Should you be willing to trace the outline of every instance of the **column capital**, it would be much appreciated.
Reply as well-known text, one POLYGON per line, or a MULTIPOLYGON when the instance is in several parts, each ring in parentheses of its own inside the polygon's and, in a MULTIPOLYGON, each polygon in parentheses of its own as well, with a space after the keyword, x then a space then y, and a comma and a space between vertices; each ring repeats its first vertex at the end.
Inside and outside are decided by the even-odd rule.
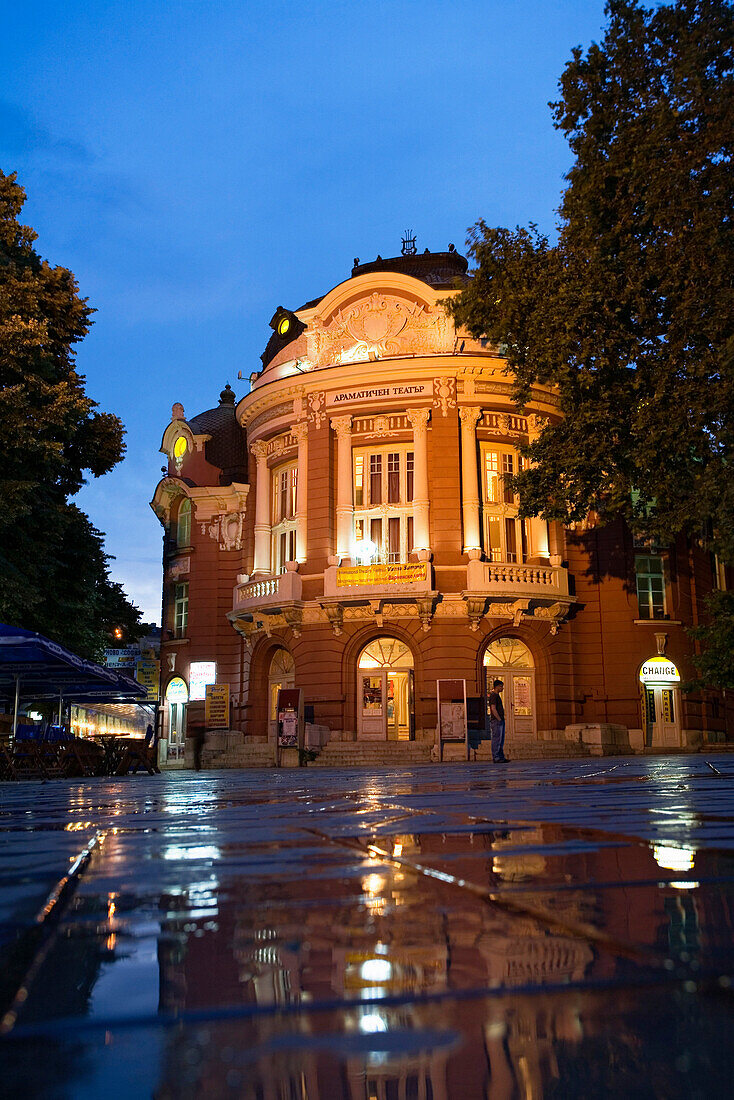
POLYGON ((250 446, 250 451, 255 457, 258 463, 259 464, 267 459, 268 449, 267 443, 263 440, 254 442, 250 446))
POLYGON ((529 442, 534 442, 549 423, 549 417, 547 416, 531 413, 527 418, 529 442))
POLYGON ((335 432, 338 438, 351 434, 352 424, 352 415, 344 415, 330 418, 330 425, 335 432))
POLYGON ((294 425, 291 429, 291 433, 296 440, 298 444, 306 442, 308 433, 308 424, 305 422, 301 422, 294 425))
POLYGON ((406 414, 415 434, 426 431, 428 422, 430 415, 430 409, 424 408, 418 409, 409 409, 406 414))
POLYGON ((463 427, 467 429, 474 429, 478 420, 481 415, 481 409, 476 406, 461 405, 459 409, 459 414, 463 427))

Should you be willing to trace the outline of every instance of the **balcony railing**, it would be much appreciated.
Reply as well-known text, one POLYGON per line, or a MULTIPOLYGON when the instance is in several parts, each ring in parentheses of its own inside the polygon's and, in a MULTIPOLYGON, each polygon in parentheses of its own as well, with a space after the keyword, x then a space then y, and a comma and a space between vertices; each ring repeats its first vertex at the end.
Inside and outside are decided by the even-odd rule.
POLYGON ((467 591, 492 595, 501 595, 525 597, 548 597, 569 596, 568 573, 565 568, 558 566, 485 562, 476 560, 468 562, 467 571, 467 591))
POLYGON ((254 609, 264 608, 302 599, 302 580, 296 571, 287 571, 286 573, 256 579, 237 585, 234 591, 233 609, 243 611, 254 609))

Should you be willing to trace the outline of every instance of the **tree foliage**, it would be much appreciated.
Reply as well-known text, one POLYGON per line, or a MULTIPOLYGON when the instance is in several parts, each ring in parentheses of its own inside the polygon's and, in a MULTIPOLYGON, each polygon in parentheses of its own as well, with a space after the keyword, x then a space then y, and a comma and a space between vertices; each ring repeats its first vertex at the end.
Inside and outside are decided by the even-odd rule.
POLYGON ((91 311, 70 270, 50 266, 32 247, 37 234, 18 220, 26 196, 14 175, 0 174, 0 620, 40 631, 87 656, 99 656, 114 625, 122 624, 132 637, 138 633, 139 613, 127 600, 119 585, 111 581, 101 535, 69 500, 84 483, 86 471, 98 477, 111 469, 123 457, 123 426, 115 415, 97 412, 97 404, 85 394, 84 378, 76 372, 74 347, 89 331, 91 311))
MULTIPOLYGON (((537 382, 556 386, 564 418, 549 424, 526 452, 532 463, 513 479, 524 513, 568 522, 582 520, 592 511, 603 520, 623 517, 637 535, 666 544, 682 533, 704 540, 727 562, 734 565, 734 242, 732 230, 734 203, 734 6, 725 0, 678 0, 647 9, 635 0, 608 0, 605 38, 585 51, 576 47, 559 82, 560 99, 551 105, 555 125, 567 138, 574 158, 560 206, 556 240, 552 241, 533 226, 508 230, 479 222, 470 233, 470 252, 476 264, 473 280, 449 306, 458 325, 500 347, 514 376, 516 401, 523 406, 537 382)), ((705 650, 697 662, 704 682, 722 687, 734 683, 734 650, 731 646, 734 601, 714 596, 709 604, 712 624, 698 633, 705 650)))
POLYGON ((474 279, 451 305, 455 320, 473 334, 501 345, 516 379, 516 398, 522 405, 536 382, 556 385, 564 419, 547 427, 528 452, 534 463, 515 479, 525 513, 576 521, 593 511, 603 518, 623 515, 637 533, 667 541, 682 530, 697 534, 712 521, 719 551, 734 562, 734 479, 731 474, 734 421, 734 271, 732 143, 734 139, 734 7, 722 0, 682 0, 647 10, 634 0, 610 0, 605 38, 584 52, 577 47, 559 82, 561 97, 552 107, 555 125, 566 135, 575 158, 561 204, 557 239, 554 244, 533 227, 511 231, 477 223, 469 247, 477 266, 474 279))

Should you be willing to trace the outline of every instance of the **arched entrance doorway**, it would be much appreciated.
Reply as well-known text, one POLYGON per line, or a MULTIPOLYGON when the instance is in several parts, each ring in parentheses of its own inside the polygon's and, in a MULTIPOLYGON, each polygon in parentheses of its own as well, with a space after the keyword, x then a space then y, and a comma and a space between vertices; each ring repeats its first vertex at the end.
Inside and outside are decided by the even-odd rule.
POLYGON ((189 698, 189 691, 185 680, 180 676, 173 676, 167 685, 165 695, 167 707, 167 747, 161 752, 163 759, 178 759, 184 756, 184 746, 186 723, 186 709, 189 698))
POLYGON ((501 637, 492 641, 484 654, 485 684, 485 701, 492 688, 493 679, 501 679, 504 683, 503 695, 506 723, 506 740, 519 739, 527 740, 536 737, 536 706, 534 662, 529 648, 516 637, 501 637))
POLYGON ((357 690, 358 738, 368 740, 412 740, 414 736, 414 682, 413 659, 409 646, 393 637, 379 637, 370 642, 360 653, 357 664, 357 690))
POLYGON ((662 655, 656 655, 643 662, 638 675, 642 694, 642 708, 644 725, 645 745, 649 747, 659 746, 676 747, 682 745, 681 719, 680 674, 674 662, 662 655))
POLYGON ((286 649, 279 647, 273 654, 270 664, 268 676, 268 700, 269 738, 274 741, 277 736, 277 703, 279 690, 295 688, 295 663, 293 657, 286 649))

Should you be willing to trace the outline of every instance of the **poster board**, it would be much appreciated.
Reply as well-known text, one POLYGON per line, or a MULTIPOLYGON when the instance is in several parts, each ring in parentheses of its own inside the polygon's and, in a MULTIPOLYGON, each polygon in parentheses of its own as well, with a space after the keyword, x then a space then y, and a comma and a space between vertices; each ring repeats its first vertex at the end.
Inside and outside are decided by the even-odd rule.
POLYGON ((443 760, 443 747, 445 743, 464 743, 468 759, 468 735, 466 685, 466 679, 437 679, 437 699, 439 758, 443 760))
MULTIPOLYGON (((304 746, 304 731, 305 733, 303 695, 300 688, 279 689, 277 699, 277 764, 280 765, 282 749, 291 749, 302 750, 304 746)), ((301 761, 301 755, 299 751, 299 765, 301 761)))
POLYGON ((209 729, 224 728, 229 728, 229 704, 230 698, 229 683, 223 684, 207 684, 205 698, 205 727, 209 729))
POLYGON ((141 659, 136 663, 135 678, 138 683, 146 689, 146 700, 150 702, 157 702, 160 694, 160 661, 153 659, 141 659))

